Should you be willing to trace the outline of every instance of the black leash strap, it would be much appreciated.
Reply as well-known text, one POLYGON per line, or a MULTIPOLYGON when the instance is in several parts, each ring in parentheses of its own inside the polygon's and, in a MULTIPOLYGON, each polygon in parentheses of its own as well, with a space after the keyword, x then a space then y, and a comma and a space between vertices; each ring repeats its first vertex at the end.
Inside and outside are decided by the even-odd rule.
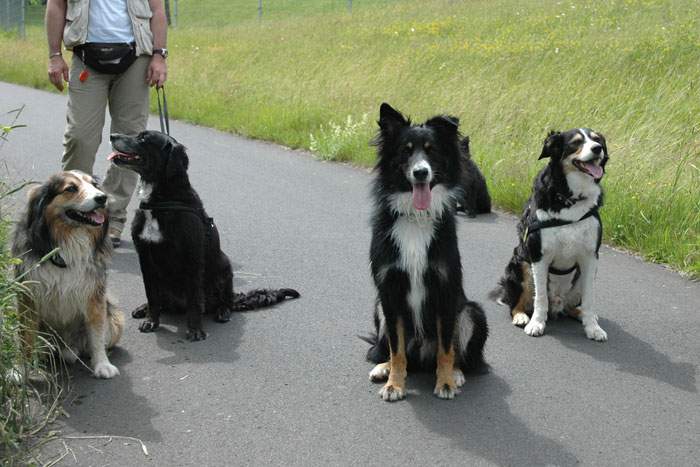
POLYGON ((164 86, 160 87, 156 87, 158 106, 161 132, 170 135, 168 109, 166 96, 164 86), (162 92, 162 106, 161 103, 161 90, 162 92))

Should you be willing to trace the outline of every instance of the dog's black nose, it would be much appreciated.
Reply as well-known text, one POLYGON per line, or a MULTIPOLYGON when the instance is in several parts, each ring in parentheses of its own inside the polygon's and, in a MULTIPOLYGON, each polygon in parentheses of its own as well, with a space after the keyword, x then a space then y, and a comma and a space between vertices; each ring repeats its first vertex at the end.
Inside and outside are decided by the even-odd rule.
POLYGON ((420 168, 418 169, 414 169, 412 173, 416 181, 421 182, 426 180, 430 171, 426 168, 420 168))
POLYGON ((94 200, 98 205, 103 206, 106 204, 107 200, 107 196, 103 194, 104 195, 99 195, 94 198, 94 200))
POLYGON ((602 146, 600 145, 595 145, 597 146, 593 146, 591 149, 592 152, 597 155, 601 155, 600 154, 602 150, 602 146))

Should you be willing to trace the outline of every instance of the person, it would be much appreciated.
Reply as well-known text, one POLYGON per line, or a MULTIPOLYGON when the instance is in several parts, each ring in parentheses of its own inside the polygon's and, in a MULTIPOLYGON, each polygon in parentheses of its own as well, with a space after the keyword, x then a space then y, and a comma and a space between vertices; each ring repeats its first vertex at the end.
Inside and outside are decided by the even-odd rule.
MULTIPOLYGON (((111 116, 111 132, 134 136, 146 128, 149 105, 149 86, 163 86, 167 78, 166 49, 167 22, 162 0, 48 0, 45 19, 49 51, 48 75, 50 80, 59 91, 64 90, 64 81, 68 82, 67 122, 63 140, 64 151, 62 160, 63 170, 79 170, 92 175, 96 153, 101 142, 107 105, 111 116), (109 68, 106 61, 89 60, 97 46, 102 51, 124 51, 129 55, 120 63, 127 66, 126 70, 109 68), (61 41, 73 54, 70 69, 62 56, 61 41)), ((134 172, 110 164, 103 183, 103 189, 109 195, 110 237, 114 246, 118 248, 126 219, 126 209, 139 178, 134 172)))

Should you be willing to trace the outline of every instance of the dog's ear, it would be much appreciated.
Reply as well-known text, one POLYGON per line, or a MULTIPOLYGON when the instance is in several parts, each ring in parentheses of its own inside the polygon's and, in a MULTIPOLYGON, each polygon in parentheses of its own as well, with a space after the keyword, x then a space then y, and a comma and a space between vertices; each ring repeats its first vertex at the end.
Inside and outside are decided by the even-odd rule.
POLYGON ((563 137, 560 131, 550 131, 547 137, 544 142, 543 148, 540 157, 537 159, 540 160, 546 158, 557 158, 561 156, 563 149, 563 137))
POLYGON ((378 123, 382 133, 394 134, 401 128, 410 125, 409 120, 404 117, 401 113, 396 110, 387 103, 382 103, 380 107, 380 117, 378 123))
POLYGON ((25 221, 29 243, 33 254, 40 258, 46 255, 54 248, 52 237, 44 216, 46 208, 51 201, 55 196, 55 183, 52 179, 43 184, 32 188, 28 194, 29 201, 25 221))
POLYGON ((460 141, 460 148, 464 156, 470 157, 470 139, 468 135, 463 137, 460 141))
POLYGON ((447 136, 457 136, 459 127, 459 120, 457 117, 445 115, 439 115, 441 116, 436 116, 426 121, 425 125, 430 127, 441 133, 447 136))
POLYGON ((189 160, 184 147, 180 144, 174 144, 168 156, 166 168, 166 180, 171 183, 175 181, 179 181, 183 179, 186 179, 189 160))

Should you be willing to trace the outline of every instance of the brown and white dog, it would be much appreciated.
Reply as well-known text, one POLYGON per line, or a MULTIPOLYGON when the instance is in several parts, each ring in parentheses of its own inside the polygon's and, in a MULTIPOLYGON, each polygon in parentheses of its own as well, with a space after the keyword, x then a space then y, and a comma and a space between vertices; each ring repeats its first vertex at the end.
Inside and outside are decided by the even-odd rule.
POLYGON ((12 248, 13 255, 23 260, 16 268, 17 276, 28 282, 31 293, 20 297, 19 312, 26 329, 22 336, 25 353, 32 354, 35 331, 41 329, 58 334, 61 357, 72 364, 81 353, 90 354, 94 376, 102 378, 111 378, 119 374, 119 370, 108 359, 106 349, 115 346, 122 334, 124 322, 122 313, 114 308, 107 296, 107 269, 111 256, 112 248, 107 235, 108 230, 107 197, 92 177, 79 171, 69 171, 53 175, 46 182, 30 191, 27 209, 17 225, 12 248), (48 260, 41 261, 57 247, 59 251, 48 260))

